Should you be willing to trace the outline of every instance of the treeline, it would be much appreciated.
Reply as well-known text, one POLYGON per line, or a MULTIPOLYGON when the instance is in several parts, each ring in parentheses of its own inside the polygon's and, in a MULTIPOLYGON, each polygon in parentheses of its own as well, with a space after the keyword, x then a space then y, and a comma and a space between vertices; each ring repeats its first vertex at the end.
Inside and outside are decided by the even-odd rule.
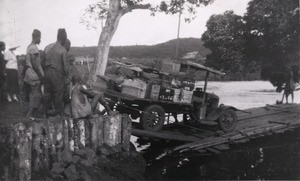
POLYGON ((207 31, 201 36, 204 42, 204 46, 212 51, 207 56, 206 64, 214 68, 225 72, 229 75, 245 75, 253 73, 260 69, 262 79, 269 80, 275 86, 281 86, 285 81, 289 68, 293 69, 294 77, 294 81, 299 81, 298 77, 299 67, 299 51, 300 39, 299 32, 300 28, 299 21, 299 1, 291 0, 253 0, 249 2, 246 14, 243 16, 236 15, 233 11, 228 11, 222 14, 212 15, 207 22, 207 31))
MULTIPOLYGON (((124 58, 122 57, 131 58, 175 58, 176 44, 176 40, 171 40, 160 44, 152 45, 145 45, 123 46, 111 46, 109 56, 111 58, 124 58)), ((185 54, 189 52, 198 51, 202 52, 205 56, 210 51, 203 47, 203 43, 201 39, 197 38, 180 38, 179 43, 178 56, 181 57, 185 54)), ((71 53, 75 56, 80 56, 87 57, 85 56, 94 57, 97 51, 97 47, 71 47, 71 53)))
MULTIPOLYGON (((285 82, 285 78, 288 67, 291 67, 295 75, 293 80, 299 81, 298 71, 299 72, 300 29, 299 20, 299 1, 293 0, 253 0, 248 3, 247 11, 244 16, 237 15, 232 11, 227 11, 222 14, 212 15, 207 22, 207 29, 203 34, 201 39, 191 38, 186 38, 180 39, 178 56, 181 57, 188 52, 199 51, 206 57, 206 65, 226 73, 225 77, 218 79, 223 80, 253 80, 262 79, 269 80, 275 86, 280 86, 285 82)), ((109 57, 112 58, 137 58, 137 60, 149 59, 147 60, 155 59, 156 64, 160 64, 159 59, 170 58, 174 58, 176 49, 176 40, 171 40, 167 42, 151 46, 140 45, 132 46, 121 46, 111 47, 109 57)), ((86 56, 93 57, 96 53, 96 47, 75 47, 71 50, 75 56, 86 56)))

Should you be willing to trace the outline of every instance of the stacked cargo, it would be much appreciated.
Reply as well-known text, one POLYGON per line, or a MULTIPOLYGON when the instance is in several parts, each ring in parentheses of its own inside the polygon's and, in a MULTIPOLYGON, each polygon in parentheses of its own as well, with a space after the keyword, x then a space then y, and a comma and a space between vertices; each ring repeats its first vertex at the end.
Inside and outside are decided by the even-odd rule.
MULTIPOLYGON (((167 101, 181 103, 191 103, 192 99, 193 91, 195 82, 190 80, 184 79, 178 79, 174 77, 176 76, 172 76, 171 77, 172 73, 165 73, 154 71, 148 71, 144 70, 143 72, 136 73, 133 79, 131 75, 129 80, 129 78, 124 79, 124 81, 121 85, 121 92, 125 94, 133 96, 138 98, 142 98, 163 101, 167 101)), ((178 71, 178 67, 177 64, 173 65, 171 64, 169 65, 162 66, 162 69, 167 70, 174 71, 178 71)))

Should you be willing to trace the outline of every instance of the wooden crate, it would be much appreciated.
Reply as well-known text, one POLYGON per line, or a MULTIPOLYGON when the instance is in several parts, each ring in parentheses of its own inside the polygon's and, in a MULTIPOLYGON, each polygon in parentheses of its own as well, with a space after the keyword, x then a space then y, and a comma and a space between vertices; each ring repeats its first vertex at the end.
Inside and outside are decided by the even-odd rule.
POLYGON ((161 88, 159 94, 159 100, 172 101, 173 101, 174 93, 174 89, 170 88, 161 88))
POLYGON ((177 102, 180 103, 182 99, 182 89, 174 89, 174 93, 173 102, 177 102))
POLYGON ((183 92, 183 96, 181 100, 181 103, 191 103, 193 95, 193 91, 182 90, 183 92))
POLYGON ((160 85, 155 84, 154 83, 151 87, 150 99, 158 100, 160 91, 160 85))
POLYGON ((145 98, 146 93, 147 89, 147 83, 144 81, 139 79, 135 79, 131 80, 132 79, 125 79, 125 80, 122 85, 122 93, 129 95, 131 95, 135 97, 141 98, 145 98))

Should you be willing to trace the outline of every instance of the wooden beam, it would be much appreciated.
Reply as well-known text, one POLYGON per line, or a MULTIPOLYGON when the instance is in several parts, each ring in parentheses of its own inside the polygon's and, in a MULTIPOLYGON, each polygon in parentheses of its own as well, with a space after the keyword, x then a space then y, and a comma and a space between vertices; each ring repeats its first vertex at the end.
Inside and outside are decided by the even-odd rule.
POLYGON ((132 129, 132 135, 139 136, 144 136, 153 138, 157 138, 169 140, 182 141, 186 142, 190 142, 199 141, 199 138, 198 138, 194 136, 188 136, 174 132, 168 131, 155 131, 157 132, 144 130, 136 129, 132 129))

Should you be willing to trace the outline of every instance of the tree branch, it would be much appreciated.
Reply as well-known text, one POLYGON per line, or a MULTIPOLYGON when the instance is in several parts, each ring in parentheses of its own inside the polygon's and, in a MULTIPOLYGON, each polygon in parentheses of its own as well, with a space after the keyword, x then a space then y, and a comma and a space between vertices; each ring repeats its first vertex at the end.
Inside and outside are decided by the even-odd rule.
POLYGON ((139 9, 148 9, 152 6, 149 4, 135 4, 130 6, 129 6, 123 9, 123 14, 125 14, 132 11, 132 10, 139 9))

